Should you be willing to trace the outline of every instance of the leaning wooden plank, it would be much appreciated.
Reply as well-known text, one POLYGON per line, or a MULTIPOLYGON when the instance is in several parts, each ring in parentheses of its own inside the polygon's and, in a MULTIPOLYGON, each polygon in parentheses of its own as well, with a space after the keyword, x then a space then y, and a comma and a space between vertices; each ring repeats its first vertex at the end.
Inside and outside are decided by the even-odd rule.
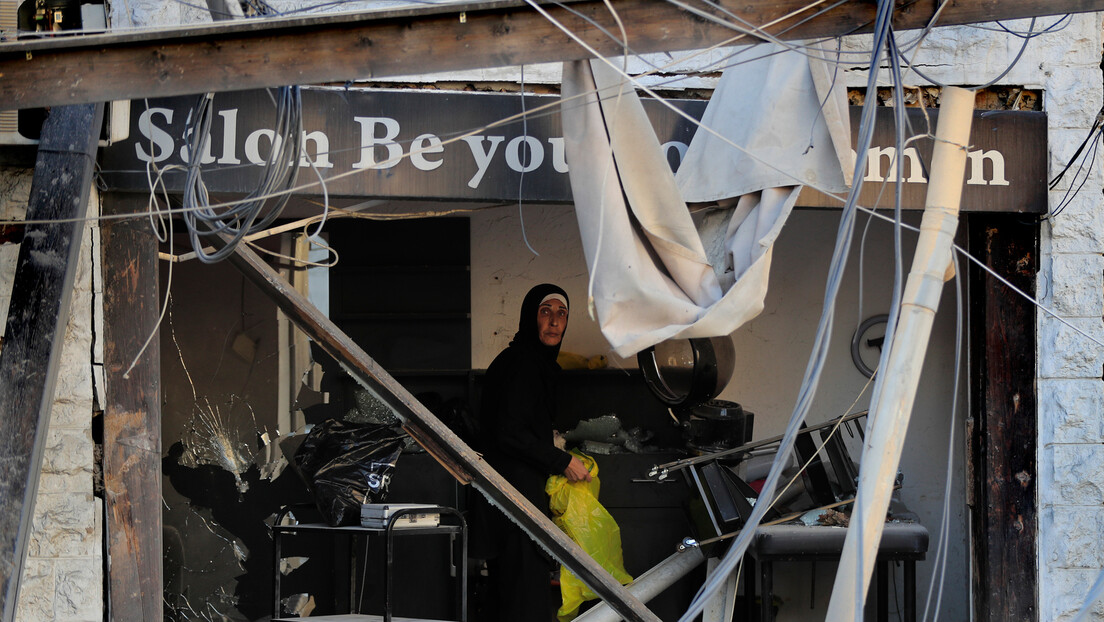
MULTIPOLYGON (((965 480, 971 489, 969 501, 972 513, 974 620, 981 622, 1037 619, 1040 577, 1034 556, 1038 545, 1039 505, 1037 450, 1038 431, 1035 381, 1036 307, 990 274, 971 266, 969 300, 971 317, 981 318, 980 324, 992 328, 971 334, 971 409, 973 416, 972 434, 967 439, 969 476, 965 480)), ((1037 226, 1011 214, 992 214, 969 219, 969 250, 997 274, 1003 275, 1022 291, 1035 291, 1038 260, 1036 236, 1037 226)))
MULTIPOLYGON (((160 621, 163 614, 162 503, 159 339, 153 338, 131 369, 130 364, 156 327, 158 315, 158 246, 147 219, 108 219, 102 227, 104 298, 104 362, 105 374, 103 467, 105 496, 105 523, 108 551, 107 565, 108 607, 113 620, 160 621)), ((105 214, 133 211, 123 197, 109 197, 104 199, 105 214)))
MULTIPOLYGON (((213 25, 0 43, 0 109, 215 92, 300 84, 311 84, 582 59, 594 56, 523 0, 431 4, 367 13, 256 20, 230 20, 213 25)), ((810 4, 805 0, 724 0, 693 3, 694 13, 672 3, 652 0, 575 0, 568 2, 533 2, 602 56, 679 51, 752 40, 726 24, 749 24, 788 40, 830 37, 870 30, 877 4, 868 0, 810 4)), ((898 3, 893 24, 897 30, 927 27, 937 13, 936 26, 1104 10, 1104 0, 912 0, 898 3)))
POLYGON ((245 275, 276 302, 280 309, 349 373, 394 410, 412 436, 462 483, 470 483, 592 589, 627 621, 658 621, 657 617, 502 477, 371 358, 352 340, 254 253, 241 245, 230 259, 245 275))
POLYGON ((27 210, 29 220, 65 222, 28 225, 19 253, 0 358, 0 488, 0 606, 4 622, 11 622, 15 617, 21 575, 26 552, 65 328, 67 321, 82 226, 79 220, 87 208, 95 153, 102 117, 102 103, 54 108, 43 125, 27 210))

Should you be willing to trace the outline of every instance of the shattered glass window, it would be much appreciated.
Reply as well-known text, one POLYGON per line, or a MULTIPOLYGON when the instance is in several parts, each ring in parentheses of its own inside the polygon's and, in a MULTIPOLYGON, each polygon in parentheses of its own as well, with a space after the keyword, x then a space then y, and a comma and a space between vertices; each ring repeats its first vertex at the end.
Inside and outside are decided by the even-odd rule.
MULTIPOLYGON (((274 611, 273 572, 281 573, 280 612, 287 617, 344 613, 355 604, 369 611, 382 605, 372 597, 372 586, 381 584, 377 564, 364 563, 375 553, 371 543, 337 541, 332 538, 297 536, 274 564, 271 527, 277 520, 315 522, 323 520, 294 457, 310 431, 328 421, 341 421, 354 426, 382 426, 401 435, 402 460, 411 462, 394 480, 397 502, 406 499, 462 506, 457 484, 403 432, 392 409, 363 387, 279 313, 273 301, 227 263, 210 265, 188 262, 174 264, 168 311, 161 327, 164 508, 165 615, 167 620, 267 620, 274 611)), ((384 332, 399 351, 416 350, 402 332, 409 309, 398 308, 385 311, 384 322, 361 327, 370 356, 387 358, 387 351, 372 351, 373 335, 384 332)), ((470 366, 468 310, 464 307, 451 331, 462 336, 450 368, 470 366)), ((450 380, 454 393, 422 392, 426 405, 439 410, 445 405, 457 412, 457 395, 466 392, 465 375, 450 380)), ((452 563, 437 547, 413 548, 411 557, 442 568, 452 563)), ((450 595, 445 593, 421 614, 447 618, 450 595)), ((463 281, 450 285, 467 292, 467 223, 463 221, 463 281)), ((367 278, 350 260, 345 288, 367 278)), ((405 301, 403 286, 384 289, 369 279, 366 291, 389 291, 405 301)), ((288 271, 292 285, 306 290, 307 274, 288 271)), ((306 256, 306 245, 285 242, 283 252, 306 256)), ((424 376, 406 378, 413 392, 425 389, 424 376)), ((341 299, 347 312, 349 297, 341 298, 340 285, 323 302, 341 299)), ((441 280, 436 270, 417 268, 432 279, 441 280)), ((161 283, 168 283, 168 265, 163 265, 161 283)), ((318 287, 317 275, 311 276, 311 287, 318 287)))

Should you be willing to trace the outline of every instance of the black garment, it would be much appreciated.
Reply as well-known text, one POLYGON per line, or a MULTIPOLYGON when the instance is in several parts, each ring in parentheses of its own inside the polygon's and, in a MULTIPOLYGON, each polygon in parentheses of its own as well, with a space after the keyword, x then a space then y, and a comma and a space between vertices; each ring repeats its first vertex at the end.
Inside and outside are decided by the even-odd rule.
MULTIPOLYGON (((486 373, 480 417, 481 449, 486 460, 529 501, 548 514, 548 497, 543 490, 550 475, 563 473, 572 459, 569 454, 555 447, 552 439, 557 377, 560 368, 556 362, 559 346, 550 347, 540 343, 537 322, 539 304, 549 293, 557 293, 567 299, 566 293, 556 286, 544 284, 533 287, 523 301, 518 333, 508 347, 494 359, 486 373)), ((489 530, 498 556, 492 565, 499 594, 500 620, 514 622, 544 621, 550 617, 554 607, 549 581, 550 571, 556 567, 529 537, 499 512, 491 510, 489 530)))

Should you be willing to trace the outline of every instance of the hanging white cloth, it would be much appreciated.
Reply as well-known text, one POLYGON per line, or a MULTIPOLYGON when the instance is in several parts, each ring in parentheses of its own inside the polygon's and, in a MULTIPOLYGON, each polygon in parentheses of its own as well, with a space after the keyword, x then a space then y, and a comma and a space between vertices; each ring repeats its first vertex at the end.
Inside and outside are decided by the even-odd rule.
POLYGON ((847 186, 851 152, 846 101, 843 87, 831 89, 830 69, 821 61, 810 62, 804 54, 759 45, 743 51, 762 58, 726 69, 680 167, 676 181, 631 83, 602 59, 564 63, 561 112, 575 208, 592 281, 590 303, 605 337, 619 356, 628 356, 667 339, 727 335, 762 311, 770 262, 770 250, 805 181, 837 193, 847 186), (694 223, 686 202, 718 202, 730 208, 694 223), (817 81, 826 95, 818 95, 817 81), (756 155, 750 156, 729 141, 756 155))

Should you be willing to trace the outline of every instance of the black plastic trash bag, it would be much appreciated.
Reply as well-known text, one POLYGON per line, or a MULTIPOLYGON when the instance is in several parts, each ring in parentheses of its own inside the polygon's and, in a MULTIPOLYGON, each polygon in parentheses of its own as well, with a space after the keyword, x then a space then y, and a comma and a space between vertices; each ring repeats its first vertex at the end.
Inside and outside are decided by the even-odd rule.
POLYGON ((316 504, 324 519, 332 526, 359 524, 362 504, 383 502, 387 494, 389 481, 407 435, 380 424, 353 423, 331 419, 313 427, 295 454, 295 464, 310 486, 316 504))

